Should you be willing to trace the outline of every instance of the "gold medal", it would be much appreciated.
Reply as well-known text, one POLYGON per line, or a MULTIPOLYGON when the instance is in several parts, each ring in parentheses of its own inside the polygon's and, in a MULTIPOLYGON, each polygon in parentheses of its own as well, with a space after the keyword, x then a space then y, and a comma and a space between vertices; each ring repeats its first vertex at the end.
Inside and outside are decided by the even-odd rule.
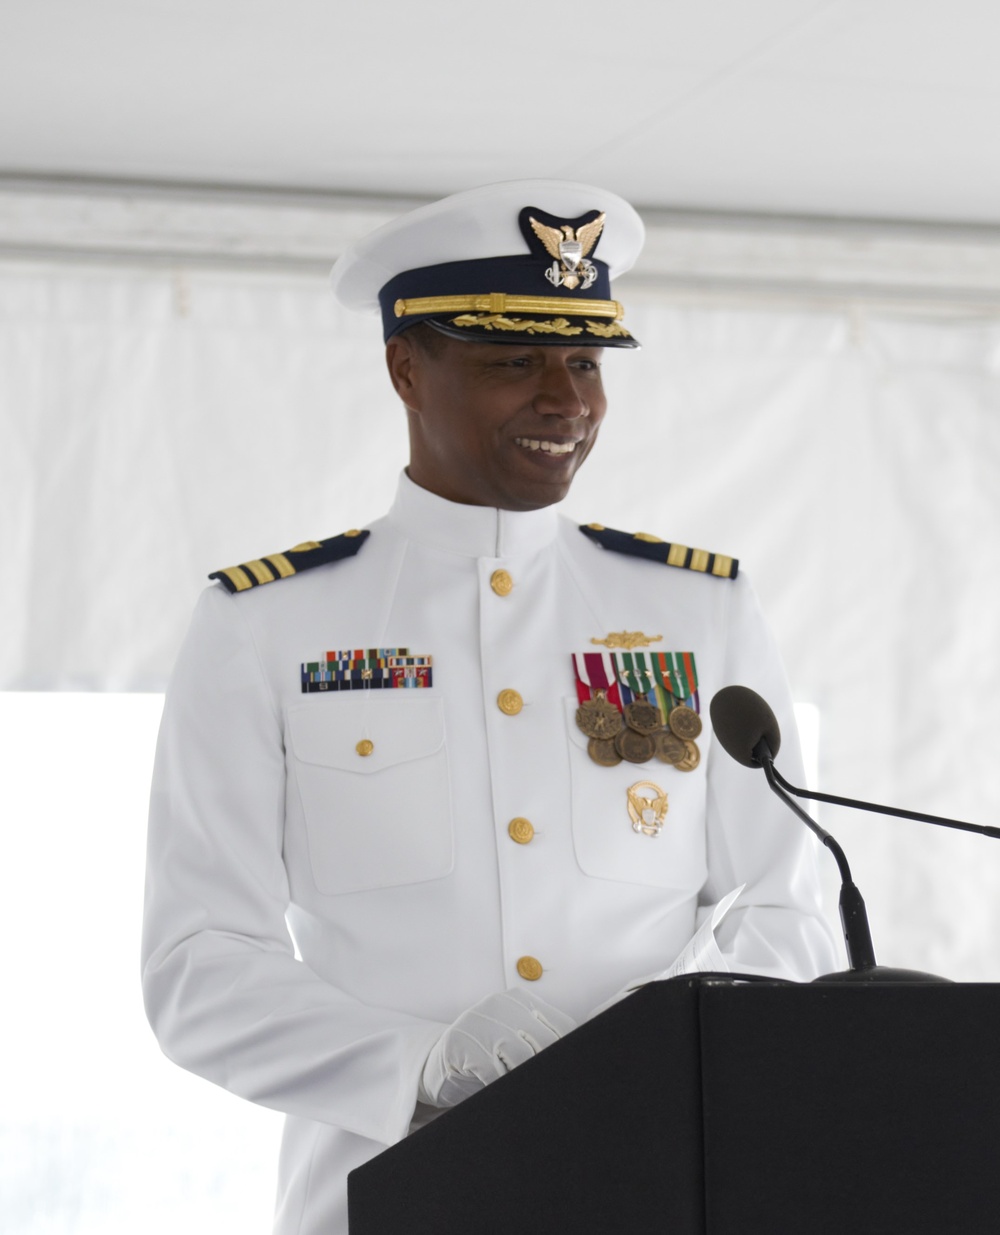
POLYGON ((631 763, 645 763, 655 754, 655 740, 651 736, 639 733, 632 729, 626 727, 619 731, 614 740, 615 749, 622 758, 631 763))
POLYGON ((687 739, 684 743, 687 750, 686 757, 677 763, 675 765, 679 771, 687 772, 696 769, 700 762, 700 751, 697 745, 693 740, 687 739))
POLYGON ((639 696, 624 708, 624 719, 628 726, 636 732, 643 735, 651 735, 661 728, 661 716, 658 708, 648 702, 645 696, 639 696))
POLYGON ((615 706, 607 700, 606 692, 602 689, 595 689, 592 698, 581 705, 576 711, 576 722, 579 729, 591 739, 610 740, 619 732, 623 723, 621 714, 615 706))
POLYGON ((703 727, 700 717, 696 711, 684 705, 678 705, 671 710, 668 716, 668 724, 672 733, 682 740, 694 740, 701 734, 703 727))
POLYGON ((592 761, 601 766, 608 767, 616 766, 622 762, 622 758, 617 752, 614 741, 610 739, 602 739, 591 737, 587 747, 588 754, 592 761))
POLYGON ((673 733, 665 729, 659 731, 655 736, 655 756, 662 762, 677 766, 689 755, 685 742, 673 733))

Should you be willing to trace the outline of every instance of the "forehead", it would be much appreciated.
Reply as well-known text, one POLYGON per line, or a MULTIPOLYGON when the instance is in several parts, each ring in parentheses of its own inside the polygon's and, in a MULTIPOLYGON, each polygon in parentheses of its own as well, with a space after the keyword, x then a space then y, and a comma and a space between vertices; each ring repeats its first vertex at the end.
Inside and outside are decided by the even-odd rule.
POLYGON ((601 347, 583 345, 565 346, 540 345, 532 342, 461 340, 441 334, 430 355, 453 368, 471 367, 480 364, 488 364, 515 357, 530 357, 540 364, 560 365, 576 358, 587 358, 599 364, 604 353, 601 347))

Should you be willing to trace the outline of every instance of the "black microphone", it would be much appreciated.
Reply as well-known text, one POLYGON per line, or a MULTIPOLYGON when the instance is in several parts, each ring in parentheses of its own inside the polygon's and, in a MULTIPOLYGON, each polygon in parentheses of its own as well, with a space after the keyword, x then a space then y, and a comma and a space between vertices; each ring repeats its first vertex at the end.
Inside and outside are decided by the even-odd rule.
MULTIPOLYGON (((850 969, 843 973, 825 975, 816 981, 881 981, 946 982, 950 980, 916 971, 879 966, 876 961, 864 899, 853 881, 846 857, 838 842, 790 798, 787 792, 798 793, 774 768, 774 759, 780 748, 780 728, 771 708, 761 696, 748 687, 734 685, 721 689, 710 702, 710 714, 713 728, 723 748, 734 760, 749 768, 762 767, 771 790, 799 817, 833 854, 841 874, 840 915, 850 969)), ((802 795, 842 804, 852 804, 848 800, 803 793, 802 795)), ((937 816, 919 816, 931 822, 940 822, 937 816)), ((867 809, 880 810, 884 809, 871 805, 867 809)))
POLYGON ((762 761, 755 749, 761 740, 766 740, 771 758, 775 758, 779 752, 781 741, 780 729, 773 711, 763 698, 750 688, 738 684, 722 688, 710 702, 710 717, 715 734, 726 751, 733 759, 747 767, 762 767, 762 761))

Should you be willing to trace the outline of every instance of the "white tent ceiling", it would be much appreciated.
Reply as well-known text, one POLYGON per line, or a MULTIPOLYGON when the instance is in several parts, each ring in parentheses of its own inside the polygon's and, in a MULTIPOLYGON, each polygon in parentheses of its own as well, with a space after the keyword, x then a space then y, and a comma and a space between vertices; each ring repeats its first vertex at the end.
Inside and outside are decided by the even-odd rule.
POLYGON ((616 6, 584 0, 568 5, 511 0, 500 6, 448 0, 386 0, 368 5, 332 0, 56 0, 6 5, 0 49, 0 172, 288 187, 384 194, 435 194, 491 180, 547 174, 591 180, 619 190, 641 206, 1000 223, 1000 164, 991 153, 1000 94, 995 65, 1000 14, 995 0, 621 0, 616 6))

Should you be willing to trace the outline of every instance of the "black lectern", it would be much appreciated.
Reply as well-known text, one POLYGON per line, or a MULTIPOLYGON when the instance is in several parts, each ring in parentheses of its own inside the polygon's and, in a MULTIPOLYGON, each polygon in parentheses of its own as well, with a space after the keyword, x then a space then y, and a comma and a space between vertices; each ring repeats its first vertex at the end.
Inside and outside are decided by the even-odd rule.
POLYGON ((653 1232, 677 1235, 996 1235, 1000 1224, 1000 985, 716 985, 685 979, 650 985, 349 1176, 350 1235, 497 1235, 541 1231, 570 1235, 653 1232))

